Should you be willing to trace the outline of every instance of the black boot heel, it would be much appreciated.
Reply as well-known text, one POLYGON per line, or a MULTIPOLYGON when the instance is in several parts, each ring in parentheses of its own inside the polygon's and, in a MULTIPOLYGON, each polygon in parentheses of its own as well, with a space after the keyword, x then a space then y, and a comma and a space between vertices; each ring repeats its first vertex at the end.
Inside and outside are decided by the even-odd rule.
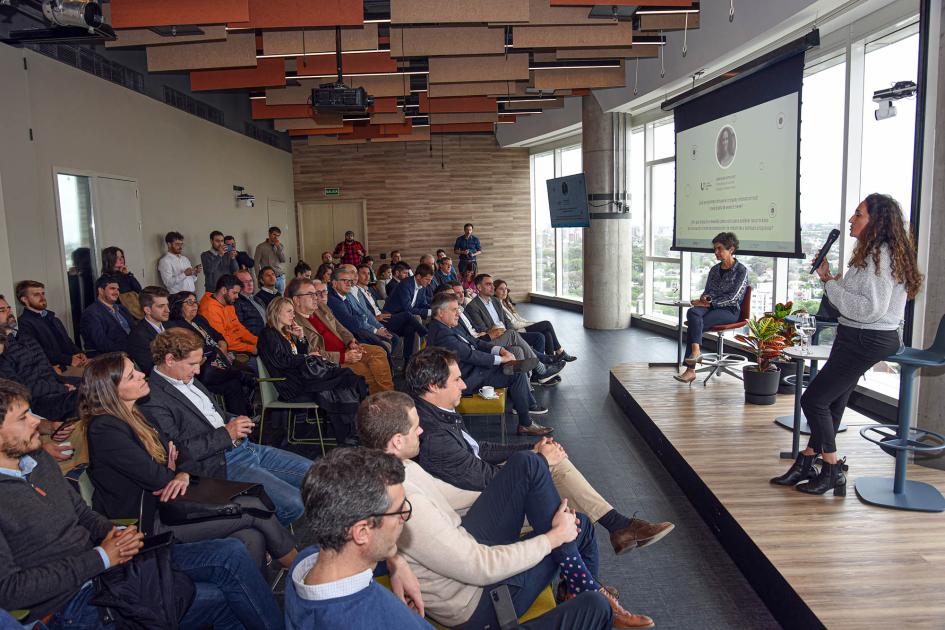
POLYGON ((825 494, 828 490, 833 490, 835 496, 846 497, 846 478, 843 471, 846 462, 845 458, 834 464, 824 463, 819 474, 814 480, 797 485, 795 489, 801 492, 820 495, 825 494))
POLYGON ((842 497, 846 497, 846 483, 845 481, 840 485, 835 486, 833 492, 834 496, 842 497))
POLYGON ((799 454, 795 461, 784 475, 770 479, 770 483, 776 485, 791 486, 803 481, 808 481, 815 478, 818 472, 814 465, 814 461, 817 455, 809 455, 799 454))

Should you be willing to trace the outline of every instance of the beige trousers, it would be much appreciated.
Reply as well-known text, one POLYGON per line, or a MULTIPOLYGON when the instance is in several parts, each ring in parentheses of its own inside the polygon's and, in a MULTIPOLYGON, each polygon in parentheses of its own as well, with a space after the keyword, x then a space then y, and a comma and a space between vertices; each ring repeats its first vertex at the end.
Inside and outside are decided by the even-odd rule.
POLYGON ((573 465, 569 459, 565 459, 560 463, 550 468, 553 482, 562 498, 567 498, 569 507, 587 515, 592 522, 596 522, 613 508, 589 483, 580 471, 573 465))

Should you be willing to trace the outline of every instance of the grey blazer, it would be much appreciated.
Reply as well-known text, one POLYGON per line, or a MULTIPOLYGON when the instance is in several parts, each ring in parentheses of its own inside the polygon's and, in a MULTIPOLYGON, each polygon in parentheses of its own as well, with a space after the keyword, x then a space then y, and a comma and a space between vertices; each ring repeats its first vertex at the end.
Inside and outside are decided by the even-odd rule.
MULTIPOLYGON (((226 467, 225 452, 234 447, 231 437, 225 427, 215 428, 191 401, 163 377, 152 372, 149 379, 150 395, 139 403, 139 407, 149 421, 157 427, 172 441, 186 449, 194 464, 188 472, 200 476, 226 479, 226 467)), ((225 423, 236 416, 219 407, 213 396, 196 378, 194 383, 211 401, 225 423)))
MULTIPOLYGON (((479 296, 472 299, 465 307, 465 313, 472 324, 479 332, 484 332, 490 330, 493 325, 493 320, 479 296)), ((493 306, 500 317, 503 325, 508 330, 514 330, 514 326, 505 313, 498 298, 492 297, 491 300, 493 306)))

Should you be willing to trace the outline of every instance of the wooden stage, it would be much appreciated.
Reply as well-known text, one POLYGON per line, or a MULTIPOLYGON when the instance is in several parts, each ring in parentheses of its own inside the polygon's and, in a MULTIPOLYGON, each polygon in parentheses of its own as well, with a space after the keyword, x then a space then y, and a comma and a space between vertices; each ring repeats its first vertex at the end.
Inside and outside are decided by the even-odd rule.
MULTIPOLYGON (((859 428, 873 421, 848 409, 844 418, 850 429, 838 435, 838 449, 850 466, 846 497, 812 496, 769 484, 768 479, 786 472, 791 462, 779 459, 779 451, 790 451, 792 433, 772 423, 775 416, 793 414, 793 395, 781 395, 773 406, 745 405, 742 383, 729 375, 714 379, 704 388, 699 380, 690 387, 672 380, 672 368, 648 368, 646 364, 623 364, 611 369, 610 392, 685 493, 784 628, 945 628, 945 513, 926 513, 891 510, 864 504, 857 498, 853 485, 858 476, 893 476, 894 458, 859 436, 859 428)), ((945 493, 945 471, 909 464, 908 478, 931 483, 945 493)))

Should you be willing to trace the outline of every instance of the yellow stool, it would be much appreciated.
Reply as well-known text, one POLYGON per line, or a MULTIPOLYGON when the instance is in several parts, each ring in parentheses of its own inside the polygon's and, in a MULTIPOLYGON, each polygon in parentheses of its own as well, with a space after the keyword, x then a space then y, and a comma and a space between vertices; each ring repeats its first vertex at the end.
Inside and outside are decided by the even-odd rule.
POLYGON ((478 394, 462 397, 460 403, 456 409, 457 413, 465 417, 470 416, 498 416, 500 421, 501 443, 506 444, 505 418, 506 398, 506 388, 495 388, 497 398, 493 399, 485 399, 478 394))
MULTIPOLYGON (((552 590, 551 585, 549 585, 541 592, 531 606, 518 620, 519 624, 523 624, 544 614, 555 608, 556 604, 552 590)), ((390 589, 390 577, 385 575, 374 578, 377 582, 386 588, 390 589)), ((448 628, 427 617, 427 621, 439 630, 449 630, 448 628)))

